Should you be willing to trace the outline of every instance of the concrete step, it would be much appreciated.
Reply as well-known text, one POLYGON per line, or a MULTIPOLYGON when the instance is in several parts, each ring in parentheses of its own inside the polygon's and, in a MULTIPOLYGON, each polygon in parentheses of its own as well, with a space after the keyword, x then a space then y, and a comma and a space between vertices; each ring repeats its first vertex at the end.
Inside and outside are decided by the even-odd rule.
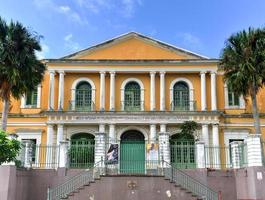
POLYGON ((93 183, 88 186, 84 186, 78 193, 71 193, 74 195, 68 196, 68 200, 150 200, 148 199, 157 200, 164 200, 168 199, 175 200, 197 200, 199 199, 190 192, 186 190, 181 187, 176 186, 175 183, 171 183, 167 180, 162 177, 129 177, 131 176, 123 177, 115 177, 103 177, 99 180, 93 183))

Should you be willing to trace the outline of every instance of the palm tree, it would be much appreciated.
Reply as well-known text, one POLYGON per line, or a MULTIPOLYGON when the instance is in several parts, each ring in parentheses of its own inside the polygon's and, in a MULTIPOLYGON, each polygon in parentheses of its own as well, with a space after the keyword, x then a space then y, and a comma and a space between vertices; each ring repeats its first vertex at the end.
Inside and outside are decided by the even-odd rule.
POLYGON ((249 30, 244 30, 230 36, 226 42, 223 50, 221 54, 221 63, 220 67, 224 72, 224 78, 227 83, 228 87, 231 88, 236 95, 243 95, 245 99, 250 96, 252 101, 252 106, 255 129, 255 134, 261 134, 260 125, 259 111, 257 105, 257 94, 262 87, 264 86, 265 82, 265 28, 260 28, 256 29, 252 28, 247 29, 249 30))
POLYGON ((7 120, 9 108, 10 101, 11 97, 18 99, 24 94, 28 92, 33 90, 41 81, 43 77, 45 70, 45 66, 42 62, 38 60, 35 53, 41 50, 41 47, 39 43, 40 35, 39 37, 36 33, 32 33, 20 23, 11 21, 8 25, 0 16, 0 97, 3 102, 2 121, 2 129, 6 131, 7 120))

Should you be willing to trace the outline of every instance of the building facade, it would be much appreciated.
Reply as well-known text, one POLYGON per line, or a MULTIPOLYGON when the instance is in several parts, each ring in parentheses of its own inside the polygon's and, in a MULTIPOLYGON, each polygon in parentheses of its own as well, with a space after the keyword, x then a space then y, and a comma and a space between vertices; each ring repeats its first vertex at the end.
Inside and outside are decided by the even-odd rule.
MULTIPOLYGON (((223 79, 223 72, 218 71, 218 60, 209 58, 162 42, 137 33, 131 32, 81 51, 62 58, 44 60, 47 66, 47 70, 41 84, 32 92, 23 96, 20 101, 12 100, 8 121, 7 132, 16 133, 21 140, 30 140, 37 145, 59 145, 61 141, 70 141, 71 145, 78 144, 94 145, 92 153, 88 155, 94 163, 106 156, 106 145, 111 144, 118 144, 119 160, 137 160, 135 156, 141 160, 147 160, 153 147, 147 148, 147 144, 157 144, 159 159, 174 162, 196 163, 193 149, 188 147, 194 145, 195 141, 202 141, 205 146, 224 147, 235 141, 244 142, 248 135, 254 132, 251 101, 235 95, 226 85, 223 79), (183 139, 178 137, 180 125, 186 121, 196 121, 200 127, 193 138, 183 139), (175 144, 185 146, 184 150, 172 150, 175 144), (189 157, 189 161, 185 161, 181 156, 189 157)), ((258 105, 260 110, 262 138, 265 134, 265 90, 261 90, 258 95, 258 105)), ((215 162, 222 163, 222 155, 215 162)))

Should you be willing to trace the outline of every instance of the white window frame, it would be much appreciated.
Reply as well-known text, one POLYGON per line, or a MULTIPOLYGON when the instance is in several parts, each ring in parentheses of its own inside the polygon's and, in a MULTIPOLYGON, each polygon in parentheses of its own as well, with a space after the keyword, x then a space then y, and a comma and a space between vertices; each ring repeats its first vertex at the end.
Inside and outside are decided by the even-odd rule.
POLYGON ((237 106, 230 106, 229 103, 228 88, 226 83, 224 83, 224 89, 225 105, 225 109, 245 109, 245 101, 242 94, 241 96, 240 94, 239 99, 239 105, 237 106))
MULTIPOLYGON (((75 102, 76 98, 75 100, 76 96, 76 89, 77 85, 81 82, 86 82, 90 84, 92 89, 92 101, 95 105, 96 104, 95 99, 95 94, 96 88, 94 83, 91 79, 83 77, 82 78, 76 79, 73 83, 71 87, 71 101, 74 102, 75 102)), ((73 110, 75 110, 75 104, 73 104, 72 107, 73 110)))
MULTIPOLYGON (((19 136, 18 137, 17 139, 21 142, 23 140, 32 140, 32 139, 36 140, 36 145, 39 146, 41 145, 41 140, 42 132, 40 131, 35 131, 37 132, 31 131, 23 131, 19 132, 19 131, 15 133, 19 136)), ((38 147, 35 153, 36 157, 34 165, 35 164, 37 167, 39 163, 39 149, 38 147)))
MULTIPOLYGON (((121 85, 121 102, 124 102, 125 90, 125 86, 130 82, 135 82, 139 84, 141 91, 141 111, 144 111, 144 85, 140 79, 134 78, 129 78, 125 80, 124 80, 121 85)), ((122 104, 122 108, 120 109, 124 110, 124 104, 122 104)))
MULTIPOLYGON (((173 102, 174 96, 173 97, 174 93, 174 85, 179 82, 184 82, 188 85, 189 93, 189 100, 190 102, 194 102, 194 88, 192 83, 189 79, 185 78, 178 78, 176 79, 175 79, 171 82, 170 87, 170 105, 173 102)), ((190 104, 190 111, 193 111, 194 109, 194 105, 192 104, 190 104)))
POLYGON ((37 103, 36 107, 35 105, 26 105, 26 94, 24 94, 21 98, 21 106, 19 107, 24 108, 40 108, 41 106, 41 94, 42 90, 41 92, 42 88, 40 83, 37 87, 37 103))

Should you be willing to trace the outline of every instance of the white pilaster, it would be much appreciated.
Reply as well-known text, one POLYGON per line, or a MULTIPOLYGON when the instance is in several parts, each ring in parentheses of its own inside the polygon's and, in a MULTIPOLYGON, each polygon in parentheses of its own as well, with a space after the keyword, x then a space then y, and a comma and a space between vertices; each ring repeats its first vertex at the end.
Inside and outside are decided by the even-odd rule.
POLYGON ((100 111, 104 111, 105 109, 105 72, 100 72, 100 111))
POLYGON ((162 71, 160 73, 160 111, 165 111, 165 73, 166 72, 162 71))
POLYGON ((217 109, 217 98, 216 94, 217 96, 216 91, 216 72, 211 72, 211 109, 212 111, 216 111, 217 109))
POLYGON ((204 71, 200 73, 201 79, 201 109, 202 111, 206 111, 206 106, 207 108, 206 101, 206 72, 204 71))
POLYGON ((99 133, 105 133, 105 124, 99 124, 99 133))
POLYGON ((110 72, 110 109, 109 107, 110 111, 115 111, 115 72, 110 72))
POLYGON ((196 142, 195 146, 196 150, 196 162, 197 168, 204 168, 206 167, 205 163, 206 165, 205 160, 205 147, 204 142, 199 142, 201 141, 197 142, 196 142))
POLYGON ((64 126, 62 124, 58 124, 57 127, 57 145, 59 145, 62 140, 63 142, 63 134, 64 126))
POLYGON ((49 110, 53 110, 54 108, 54 87, 55 89, 54 84, 55 84, 54 81, 55 71, 49 71, 50 75, 49 86, 49 97, 48 108, 49 110))
POLYGON ((257 166, 262 166, 262 148, 260 138, 258 135, 251 134, 253 135, 249 135, 246 140, 247 144, 247 151, 248 167, 257 166))
POLYGON ((208 128, 208 124, 203 124, 202 127, 202 139, 205 145, 208 146, 209 144, 209 135, 208 131, 209 133, 208 128))
POLYGON ((156 141, 156 125, 155 124, 151 124, 150 127, 150 143, 155 143, 156 141))
MULTIPOLYGON (((105 133, 100 132, 96 134, 95 139, 95 163, 98 163, 103 160, 104 162, 105 160, 105 149, 106 145, 105 138, 105 133)), ((99 167, 100 166, 103 167, 104 165, 104 163, 100 163, 99 167)))
POLYGON ((41 84, 39 84, 37 88, 37 108, 41 108, 41 84))
POLYGON ((153 111, 155 110, 155 76, 156 72, 150 72, 150 110, 153 111))
POLYGON ((63 110, 64 108, 64 71, 59 71, 59 90, 58 95, 59 93, 58 98, 58 110, 63 110))
POLYGON ((115 134, 115 124, 110 124, 109 127, 109 144, 114 143, 115 143, 115 137, 116 139, 115 134))

